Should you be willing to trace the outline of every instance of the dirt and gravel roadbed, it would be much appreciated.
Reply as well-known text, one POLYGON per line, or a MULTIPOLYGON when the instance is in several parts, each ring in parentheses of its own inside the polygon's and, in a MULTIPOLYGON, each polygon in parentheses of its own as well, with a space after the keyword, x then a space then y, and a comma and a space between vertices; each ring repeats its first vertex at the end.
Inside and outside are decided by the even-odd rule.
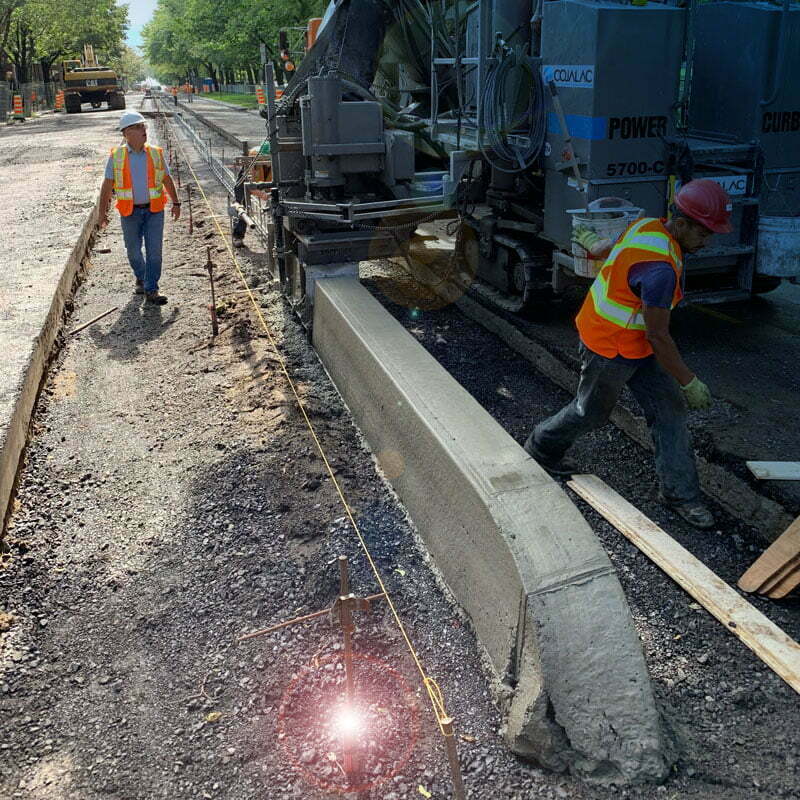
MULTIPOLYGON (((133 288, 117 222, 99 241, 76 300, 70 328, 117 304, 120 310, 64 342, 40 400, 0 568, 0 796, 12 798, 328 798, 342 793, 341 756, 327 722, 343 692, 340 637, 326 620, 288 629, 270 637, 237 645, 239 633, 331 605, 338 589, 337 555, 351 556, 353 589, 364 595, 377 590, 268 341, 207 217, 192 238, 184 224, 167 223, 163 291, 171 300, 164 308, 143 305, 133 288), (211 343, 204 265, 208 246, 218 266, 219 337, 211 343)), ((470 797, 606 797, 609 793, 581 788, 568 779, 547 775, 507 754, 472 633, 440 590, 403 510, 386 487, 301 330, 264 274, 262 255, 247 250, 241 260, 301 396, 428 673, 439 681, 460 733, 459 745, 470 797)), ((380 602, 357 622, 357 671, 372 732, 363 735, 365 799, 421 798, 420 785, 436 799, 450 796, 446 758, 415 668, 386 609, 380 602)), ((212 192, 215 213, 224 213, 224 197, 212 192)))

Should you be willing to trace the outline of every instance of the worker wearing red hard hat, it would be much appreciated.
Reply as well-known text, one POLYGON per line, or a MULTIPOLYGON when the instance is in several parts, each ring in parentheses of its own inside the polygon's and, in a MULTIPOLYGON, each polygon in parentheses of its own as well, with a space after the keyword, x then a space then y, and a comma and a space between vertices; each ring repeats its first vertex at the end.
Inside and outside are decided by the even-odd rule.
MULTIPOLYGON (((686 183, 674 197, 675 212, 669 220, 643 217, 631 223, 611 249, 575 320, 581 338, 581 373, 576 398, 561 411, 537 425, 525 443, 525 450, 551 473, 565 475, 579 470, 564 454, 579 436, 606 423, 626 383, 641 405, 652 434, 661 501, 695 527, 705 529, 714 526, 714 518, 701 499, 699 481, 686 420, 686 406, 697 409, 711 407, 710 389, 686 366, 669 331, 671 311, 683 297, 683 255, 701 250, 715 233, 730 233, 730 200, 719 184, 706 178, 686 183)), ((599 239, 592 231, 583 231, 578 241, 589 250, 599 239)))

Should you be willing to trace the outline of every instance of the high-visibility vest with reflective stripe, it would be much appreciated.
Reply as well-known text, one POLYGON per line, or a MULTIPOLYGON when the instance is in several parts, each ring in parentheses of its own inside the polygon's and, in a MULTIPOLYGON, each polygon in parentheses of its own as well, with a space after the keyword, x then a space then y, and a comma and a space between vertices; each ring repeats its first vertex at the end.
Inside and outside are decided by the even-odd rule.
POLYGON ((664 220, 645 218, 635 221, 626 229, 609 254, 594 282, 575 320, 581 339, 587 348, 607 358, 613 358, 619 355, 628 358, 644 358, 654 353, 647 339, 641 299, 631 291, 628 280, 630 270, 634 265, 646 262, 665 262, 670 264, 675 272, 676 280, 671 306, 675 306, 683 296, 681 285, 682 255, 680 247, 664 226, 664 220))
MULTIPOLYGON (((129 216, 133 211, 133 190, 128 155, 127 144, 111 149, 114 179, 114 191, 117 199, 116 206, 121 216, 129 216)), ((147 168, 150 211, 155 213, 163 210, 165 206, 165 197, 163 183, 165 174, 163 154, 162 148, 145 144, 145 150, 147 154, 147 168)))

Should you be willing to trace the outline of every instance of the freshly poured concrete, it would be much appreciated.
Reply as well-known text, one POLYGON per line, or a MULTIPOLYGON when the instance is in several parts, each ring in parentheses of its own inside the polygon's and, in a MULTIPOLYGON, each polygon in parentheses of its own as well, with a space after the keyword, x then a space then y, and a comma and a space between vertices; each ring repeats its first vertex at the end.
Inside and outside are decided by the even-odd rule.
POLYGON ((40 381, 58 331, 73 282, 96 222, 95 205, 109 149, 121 140, 116 128, 120 112, 97 111, 74 115, 49 115, 21 124, 0 127, 0 217, 3 221, 2 242, 3 257, 0 272, 0 477, 0 521, 5 515, 40 381))
POLYGON ((586 522, 562 490, 449 374, 351 277, 318 280, 314 310, 314 345, 376 455, 394 465, 392 483, 414 520, 444 578, 470 618, 500 680, 514 686, 508 713, 508 742, 513 749, 555 769, 568 769, 592 781, 662 780, 670 765, 670 744, 657 711, 644 659, 623 592, 610 561, 586 522))

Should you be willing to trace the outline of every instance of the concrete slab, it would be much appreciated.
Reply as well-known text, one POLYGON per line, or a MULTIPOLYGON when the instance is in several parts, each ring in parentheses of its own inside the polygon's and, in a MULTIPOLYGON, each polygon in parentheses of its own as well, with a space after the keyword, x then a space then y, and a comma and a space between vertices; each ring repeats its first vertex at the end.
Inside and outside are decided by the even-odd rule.
POLYGON ((488 655, 498 681, 511 686, 506 735, 511 747, 553 769, 567 769, 587 779, 603 782, 663 780, 669 767, 672 749, 656 707, 642 652, 616 572, 593 532, 563 491, 354 278, 330 278, 317 281, 313 331, 315 347, 379 461, 392 464, 391 482, 408 509, 450 589, 467 612, 488 655))
POLYGON ((121 112, 100 110, 76 115, 47 115, 17 126, 0 128, 0 184, 5 188, 0 195, 0 237, 4 256, 0 279, 0 417, 0 520, 4 519, 41 379, 62 321, 64 310, 80 265, 96 225, 95 207, 107 153, 120 140, 116 127, 121 112))

